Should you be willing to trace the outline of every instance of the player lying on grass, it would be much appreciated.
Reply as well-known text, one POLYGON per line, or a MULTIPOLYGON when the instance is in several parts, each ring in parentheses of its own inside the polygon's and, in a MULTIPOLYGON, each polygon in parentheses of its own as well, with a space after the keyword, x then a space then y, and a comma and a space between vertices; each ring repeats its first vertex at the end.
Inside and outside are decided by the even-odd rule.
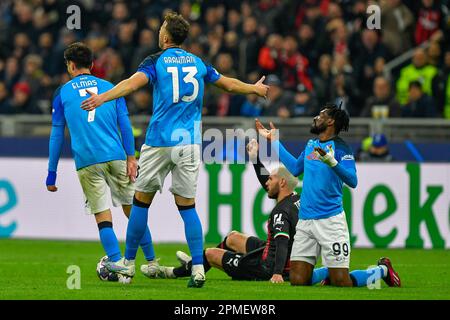
MULTIPOLYGON (((121 259, 119 244, 113 229, 112 218, 107 194, 108 188, 115 206, 121 205, 126 216, 129 216, 134 192, 134 181, 136 177, 137 165, 134 155, 134 140, 125 100, 123 98, 110 101, 100 110, 89 112, 79 108, 82 101, 88 97, 86 90, 102 93, 113 87, 111 83, 91 75, 90 71, 93 64, 93 53, 85 44, 75 42, 64 51, 64 58, 71 80, 57 89, 53 99, 52 127, 49 145, 49 155, 48 176, 46 182, 48 191, 53 192, 57 191, 56 183, 57 167, 63 144, 65 125, 69 128, 72 150, 74 157, 78 176, 84 193, 86 211, 94 215, 98 226, 101 243, 110 261, 117 261, 121 259)), ((140 243, 146 258, 149 262, 154 260, 154 254, 148 227, 140 243)))
POLYGON ((349 118, 347 112, 333 104, 327 104, 319 114, 314 118, 310 133, 317 134, 318 138, 309 140, 305 149, 297 159, 291 155, 277 139, 278 135, 275 126, 270 122, 271 130, 267 129, 256 119, 256 127, 260 135, 268 139, 279 153, 280 160, 295 177, 304 174, 300 205, 299 216, 291 256, 290 281, 292 285, 310 285, 328 279, 330 284, 337 286, 366 286, 369 280, 374 281, 381 276, 389 286, 401 286, 400 279, 388 258, 379 259, 378 267, 367 270, 357 270, 349 273, 350 255, 349 233, 342 203, 342 189, 344 183, 354 189, 357 184, 356 167, 353 154, 349 146, 338 136, 341 131, 348 131, 349 125, 349 118), (319 273, 313 271, 320 254, 326 269, 319 273))
MULTIPOLYGON (((206 272, 212 267, 222 270, 233 279, 240 280, 269 280, 274 283, 279 283, 288 278, 290 264, 289 257, 295 232, 295 228, 298 218, 299 196, 293 192, 298 183, 297 179, 290 174, 285 167, 281 166, 273 170, 269 175, 258 156, 258 143, 253 139, 247 146, 247 150, 254 165, 255 172, 261 185, 266 191, 270 199, 275 199, 277 203, 270 215, 268 221, 268 236, 266 241, 256 237, 233 231, 227 235, 223 241, 215 248, 209 248, 204 251, 204 267, 206 272)), ((177 257, 182 265, 178 268, 161 266, 158 277, 167 278, 185 277, 190 275, 192 263, 188 255, 179 251, 177 257)), ((144 274, 149 275, 146 266, 140 269, 144 274)))
POLYGON ((172 175, 171 191, 185 227, 185 235, 193 261, 192 274, 187 287, 202 287, 206 279, 203 267, 203 235, 201 223, 195 207, 196 189, 200 164, 201 132, 200 124, 205 84, 210 83, 231 93, 266 95, 269 87, 263 84, 264 77, 254 84, 249 84, 221 75, 212 67, 193 54, 186 51, 181 47, 189 32, 189 24, 180 14, 168 13, 165 17, 159 32, 159 45, 162 51, 149 56, 143 61, 134 75, 118 84, 106 92, 97 95, 90 91, 91 97, 82 103, 84 110, 93 110, 108 101, 128 95, 140 88, 149 85, 153 85, 153 113, 139 162, 140 171, 136 183, 136 190, 127 231, 125 257, 119 261, 107 264, 109 270, 131 277, 135 275, 135 258, 139 243, 146 231, 150 206, 157 191, 161 191, 166 177, 171 171, 172 175))

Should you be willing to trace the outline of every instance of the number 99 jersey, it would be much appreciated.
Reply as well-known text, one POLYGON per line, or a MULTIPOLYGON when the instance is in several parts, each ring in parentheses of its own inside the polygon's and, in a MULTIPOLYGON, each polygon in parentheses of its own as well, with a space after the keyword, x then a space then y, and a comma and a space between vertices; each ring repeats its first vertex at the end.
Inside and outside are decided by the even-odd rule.
POLYGON ((147 132, 145 145, 156 147, 170 147, 178 145, 201 144, 201 128, 200 124, 202 112, 204 89, 205 83, 214 83, 222 76, 211 66, 205 63, 198 57, 178 47, 172 47, 153 55, 148 56, 139 66, 137 72, 142 72, 147 76, 149 83, 153 85, 153 114, 147 132))

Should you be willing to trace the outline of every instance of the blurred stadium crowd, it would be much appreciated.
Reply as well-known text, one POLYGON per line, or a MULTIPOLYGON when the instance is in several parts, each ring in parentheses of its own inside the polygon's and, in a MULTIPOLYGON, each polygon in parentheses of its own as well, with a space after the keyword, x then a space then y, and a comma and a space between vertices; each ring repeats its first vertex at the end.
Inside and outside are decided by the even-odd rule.
MULTIPOLYGON (((427 0, 395 0, 375 1, 353 0, 316 0, 294 1, 272 0, 216 0, 163 0, 117 1, 93 0, 68 1, 46 0, 1 0, 0 5, 0 114, 49 114, 53 91, 60 85, 69 80, 65 70, 63 51, 68 44, 77 41, 85 41, 95 53, 94 74, 115 83, 134 73, 141 61, 148 55, 158 51, 158 32, 164 11, 171 9, 180 13, 191 22, 190 36, 184 47, 216 67, 222 74, 253 82, 264 74, 271 89, 267 100, 252 96, 236 96, 208 87, 206 92, 203 114, 214 116, 276 116, 285 118, 315 115, 326 101, 342 102, 352 117, 450 117, 450 19, 447 1, 427 0), (381 6, 381 30, 366 29, 366 9, 371 3, 381 6), (81 9, 81 29, 71 31, 66 27, 67 7, 76 3, 81 9), (409 50, 414 50, 413 57, 389 72, 385 70, 386 63, 409 50)), ((137 91, 127 99, 130 114, 151 114, 151 87, 137 91)))

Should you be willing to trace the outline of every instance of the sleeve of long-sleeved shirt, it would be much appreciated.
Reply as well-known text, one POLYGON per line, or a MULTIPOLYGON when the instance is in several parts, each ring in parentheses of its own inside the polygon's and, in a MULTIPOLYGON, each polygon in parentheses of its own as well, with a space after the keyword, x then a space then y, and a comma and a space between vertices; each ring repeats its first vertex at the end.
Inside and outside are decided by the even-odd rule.
POLYGON ((353 153, 350 148, 346 147, 342 148, 338 148, 335 152, 335 157, 338 162, 338 164, 332 168, 335 173, 340 177, 342 181, 350 187, 354 189, 357 185, 358 180, 357 182, 356 166, 353 153))
POLYGON ((131 123, 129 119, 127 107, 125 99, 123 97, 116 99, 116 105, 118 117, 118 126, 119 126, 122 138, 122 143, 127 156, 133 156, 135 153, 135 143, 131 123))
POLYGON ((288 251, 289 239, 284 237, 279 237, 275 239, 276 247, 275 260, 275 264, 273 272, 273 274, 283 274, 283 272, 288 256, 288 251))
POLYGON ((49 154, 48 171, 56 172, 60 156, 64 142, 65 119, 64 114, 64 110, 60 94, 60 89, 58 88, 54 96, 52 104, 52 127, 49 142, 49 154))
POLYGON ((276 245, 275 264, 273 274, 282 274, 288 257, 288 252, 289 240, 291 237, 290 231, 291 227, 289 218, 287 213, 283 211, 279 211, 274 214, 273 225, 274 240, 276 245))
POLYGON ((274 150, 278 150, 279 159, 292 175, 296 176, 296 177, 303 173, 304 169, 304 150, 301 154, 297 159, 291 154, 286 150, 282 143, 278 140, 274 142, 273 141, 272 146, 276 149, 274 150))
POLYGON ((253 164, 254 169, 258 179, 262 187, 267 191, 267 188, 266 183, 268 179, 269 175, 269 173, 260 159, 258 155, 256 163, 253 164))

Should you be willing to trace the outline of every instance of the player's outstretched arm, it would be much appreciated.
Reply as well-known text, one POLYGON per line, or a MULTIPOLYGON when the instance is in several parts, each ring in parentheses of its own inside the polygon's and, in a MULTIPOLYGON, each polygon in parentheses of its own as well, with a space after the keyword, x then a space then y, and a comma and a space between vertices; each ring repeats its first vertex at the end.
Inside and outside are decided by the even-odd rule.
POLYGON ((256 139, 252 139, 247 145, 246 149, 249 155, 250 160, 253 164, 254 169, 258 179, 263 189, 264 188, 267 192, 267 188, 266 183, 268 181, 269 175, 267 170, 264 165, 259 158, 258 153, 259 147, 258 143, 256 139))
POLYGON ((256 119, 255 122, 256 129, 261 136, 272 142, 272 146, 278 151, 280 161, 284 164, 291 174, 297 177, 298 176, 303 173, 304 167, 304 153, 303 151, 297 160, 293 155, 289 153, 278 139, 278 131, 271 121, 270 124, 270 130, 266 129, 258 119, 256 119))
POLYGON ((228 92, 240 94, 256 94, 262 97, 266 97, 269 87, 263 83, 265 76, 261 77, 255 84, 251 84, 245 83, 235 78, 226 77, 222 75, 217 81, 212 84, 228 92))
POLYGON ((47 190, 51 192, 57 192, 56 182, 57 172, 57 168, 60 156, 64 142, 64 135, 65 125, 53 125, 52 128, 49 143, 49 156, 48 173, 46 181, 47 190))
POLYGON ((86 90, 90 95, 90 97, 83 101, 81 107, 83 109, 89 111, 93 110, 101 105, 106 102, 122 97, 126 96, 147 84, 148 80, 147 76, 142 72, 137 72, 129 78, 122 81, 115 86, 111 89, 101 94, 96 94, 88 90, 86 90))

